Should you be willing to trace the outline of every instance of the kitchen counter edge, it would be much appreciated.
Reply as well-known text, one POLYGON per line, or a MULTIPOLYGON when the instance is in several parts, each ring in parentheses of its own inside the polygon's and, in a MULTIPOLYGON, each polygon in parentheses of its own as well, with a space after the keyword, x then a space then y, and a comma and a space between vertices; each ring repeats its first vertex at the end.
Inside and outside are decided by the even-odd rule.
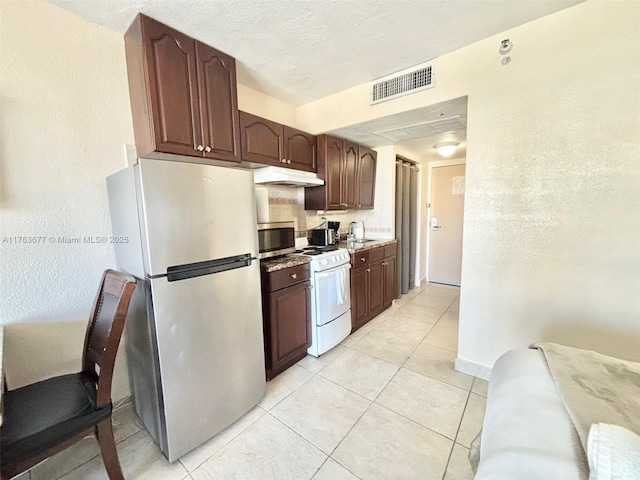
POLYGON ((269 259, 261 260, 261 269, 266 272, 269 273, 273 272, 287 268, 306 264, 311 262, 311 258, 305 256, 299 255, 283 255, 285 256, 269 259))
POLYGON ((370 241, 365 243, 353 242, 341 242, 339 245, 340 248, 346 248, 350 254, 366 251, 375 248, 393 244, 397 243, 397 239, 383 239, 379 240, 370 241))

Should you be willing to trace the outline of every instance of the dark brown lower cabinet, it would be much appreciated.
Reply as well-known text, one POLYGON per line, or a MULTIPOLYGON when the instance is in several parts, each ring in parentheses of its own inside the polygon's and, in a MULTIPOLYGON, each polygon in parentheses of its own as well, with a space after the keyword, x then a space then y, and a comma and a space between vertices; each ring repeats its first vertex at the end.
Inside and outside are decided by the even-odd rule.
POLYGON ((383 264, 384 286, 384 303, 386 309, 391 305, 396 293, 396 287, 395 289, 396 282, 397 264, 396 257, 395 255, 385 258, 383 264))
POLYGON ((368 271, 369 269, 369 316, 372 318, 378 315, 385 309, 384 304, 384 284, 383 265, 383 261, 378 261, 369 265, 368 271))
POLYGON ((396 266, 395 244, 384 247, 379 247, 360 253, 351 254, 351 299, 352 321, 352 331, 355 331, 374 318, 390 306, 395 296, 396 266))
POLYGON ((351 295, 352 331, 355 331, 367 322, 369 313, 368 310, 368 268, 367 266, 352 270, 351 295))
POLYGON ((266 376, 271 379, 306 356, 308 348, 311 344, 311 292, 309 270, 308 264, 283 269, 273 272, 263 272, 262 276, 263 282, 262 289, 266 376))

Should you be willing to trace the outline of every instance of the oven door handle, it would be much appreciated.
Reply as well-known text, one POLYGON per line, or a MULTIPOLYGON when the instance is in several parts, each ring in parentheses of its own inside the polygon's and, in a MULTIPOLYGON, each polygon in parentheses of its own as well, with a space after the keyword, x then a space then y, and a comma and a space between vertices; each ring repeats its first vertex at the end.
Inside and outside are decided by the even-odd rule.
POLYGON ((339 270, 346 269, 344 270, 348 270, 352 267, 351 266, 350 264, 346 264, 326 272, 316 273, 316 278, 320 279, 329 277, 336 273, 339 270))

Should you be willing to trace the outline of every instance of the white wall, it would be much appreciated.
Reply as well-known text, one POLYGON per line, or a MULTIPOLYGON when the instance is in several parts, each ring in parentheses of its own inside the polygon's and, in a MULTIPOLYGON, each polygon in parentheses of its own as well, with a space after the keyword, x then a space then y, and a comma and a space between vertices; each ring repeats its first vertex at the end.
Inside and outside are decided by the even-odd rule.
POLYGON ((311 131, 324 131, 468 95, 468 119, 466 189, 458 367, 485 376, 490 365, 506 350, 545 340, 589 348, 620 357, 640 360, 640 201, 640 37, 637 30, 640 7, 638 2, 600 2, 592 0, 476 43, 436 60, 436 88, 369 107, 365 84, 297 108, 298 126, 311 131), (514 45, 511 64, 502 67, 497 49, 502 38, 510 38, 514 45))
POLYGON ((287 125, 292 127, 296 127, 296 111, 295 107, 287 103, 257 91, 241 84, 237 84, 238 102, 238 109, 273 121, 287 125))
MULTIPOLYGON (((53 5, 37 1, 3 2, 1 6, 0 69, 2 73, 1 96, 2 100, 0 202, 0 234, 2 238, 0 262, 0 324, 19 324, 8 329, 5 336, 9 387, 13 387, 32 379, 33 372, 39 370, 43 376, 79 369, 84 330, 103 269, 115 266, 113 248, 107 244, 65 244, 57 242, 60 236, 108 236, 111 231, 107 201, 105 177, 125 166, 124 144, 134 144, 129 101, 123 39, 121 35, 89 23, 53 5), (5 239, 25 236, 45 237, 43 244, 9 244, 5 239), (35 341, 20 343, 21 362, 13 361, 11 343, 17 336, 35 341), (65 328, 45 328, 33 322, 70 321, 65 328), (77 362, 68 360, 75 355, 77 362)), ((119 355, 113 395, 115 399, 128 395, 129 389, 123 355, 119 355)))

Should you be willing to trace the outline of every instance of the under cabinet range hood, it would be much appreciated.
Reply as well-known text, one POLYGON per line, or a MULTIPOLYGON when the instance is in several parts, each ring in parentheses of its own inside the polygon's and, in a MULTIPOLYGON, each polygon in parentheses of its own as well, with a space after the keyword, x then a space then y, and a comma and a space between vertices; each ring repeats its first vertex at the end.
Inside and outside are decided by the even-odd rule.
POLYGON ((308 187, 324 185, 324 181, 318 178, 316 173, 271 166, 254 169, 254 182, 257 184, 263 184, 284 186, 293 187, 308 187))

